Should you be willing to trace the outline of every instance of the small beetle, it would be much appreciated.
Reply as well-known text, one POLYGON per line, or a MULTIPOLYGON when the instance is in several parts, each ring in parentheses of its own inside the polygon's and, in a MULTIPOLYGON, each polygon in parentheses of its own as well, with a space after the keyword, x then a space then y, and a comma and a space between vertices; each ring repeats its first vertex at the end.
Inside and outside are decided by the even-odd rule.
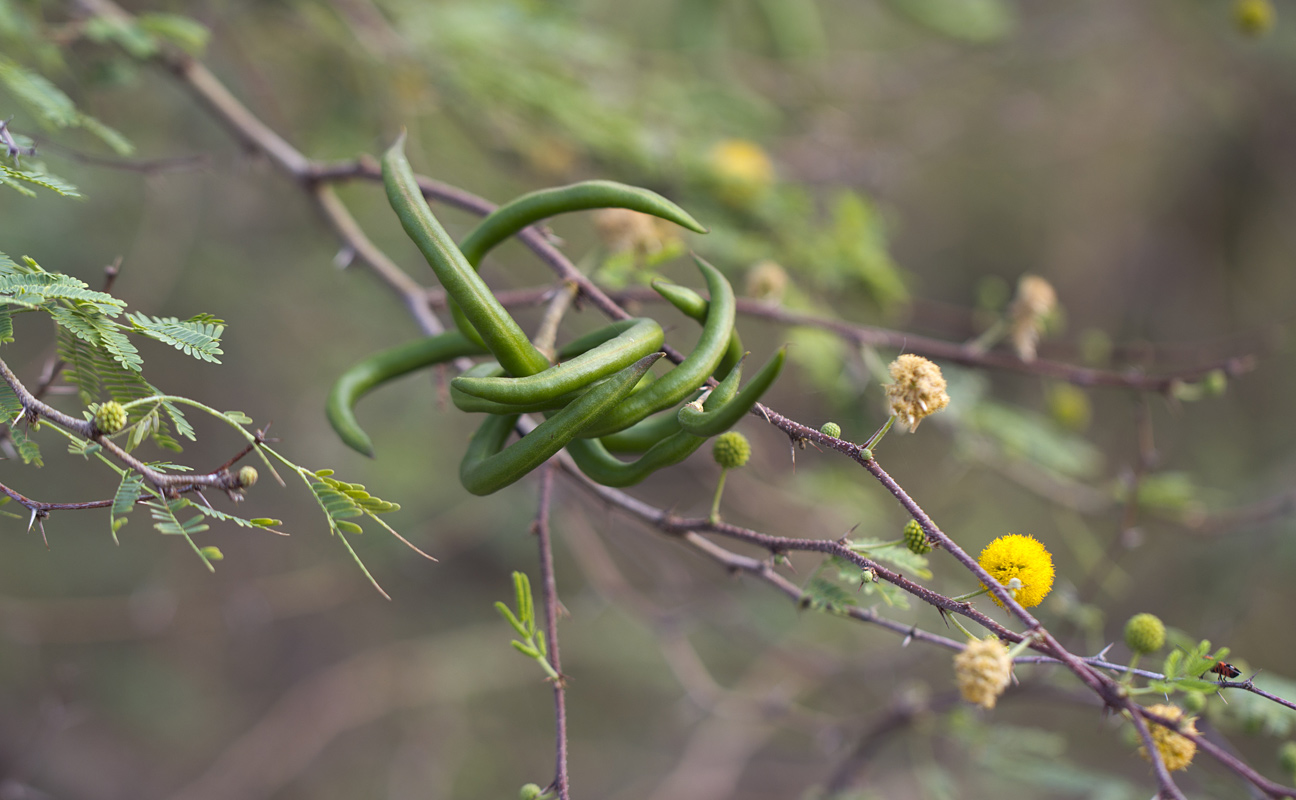
POLYGON ((1219 676, 1219 682, 1223 683, 1226 678, 1232 679, 1237 678, 1242 674, 1240 670, 1227 662, 1217 661, 1214 665, 1200 676, 1204 678, 1206 674, 1211 673, 1219 676))

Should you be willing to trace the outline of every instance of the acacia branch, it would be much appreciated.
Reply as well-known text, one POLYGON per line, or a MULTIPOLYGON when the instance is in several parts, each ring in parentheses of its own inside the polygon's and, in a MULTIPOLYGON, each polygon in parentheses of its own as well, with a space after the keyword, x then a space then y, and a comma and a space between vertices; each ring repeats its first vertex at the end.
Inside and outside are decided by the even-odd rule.
MULTIPOLYGON (((552 548, 550 521, 554 482, 554 463, 550 462, 541 467, 539 504, 532 530, 538 541, 543 603, 545 610, 545 636, 549 662, 555 671, 562 675, 557 626, 560 605, 558 600, 552 548)), ((569 800, 569 780, 567 758, 567 728, 564 681, 560 678, 552 681, 554 694, 556 751, 555 760, 555 776, 551 786, 560 800, 569 800)))
POLYGON ((94 422, 75 418, 56 409, 35 397, 18 379, 4 361, 0 358, 0 376, 9 386, 22 404, 26 418, 33 422, 43 418, 59 425, 73 434, 98 445, 120 463, 143 477, 152 484, 161 496, 170 496, 188 488, 207 487, 216 488, 229 492, 235 492, 243 487, 237 476, 222 468, 203 474, 169 475, 155 470, 126 451, 96 427, 94 422))

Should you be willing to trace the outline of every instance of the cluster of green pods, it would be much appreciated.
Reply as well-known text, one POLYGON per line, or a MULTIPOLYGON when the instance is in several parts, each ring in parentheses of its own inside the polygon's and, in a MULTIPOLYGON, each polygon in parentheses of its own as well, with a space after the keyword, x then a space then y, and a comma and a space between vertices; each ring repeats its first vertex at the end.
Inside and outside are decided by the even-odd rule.
POLYGON ((706 230, 682 209, 652 191, 606 181, 592 181, 527 194, 490 213, 457 246, 429 209, 403 152, 403 136, 382 158, 384 182, 392 208, 447 292, 457 329, 374 354, 345 373, 334 386, 327 404, 328 419, 345 444, 372 457, 373 444, 356 420, 354 408, 361 397, 378 386, 413 371, 461 357, 490 356, 451 381, 451 400, 460 410, 488 415, 472 438, 461 463, 460 480, 469 491, 482 496, 508 486, 566 447, 580 469, 597 482, 611 486, 634 485, 656 470, 681 462, 707 439, 729 428, 748 412, 776 378, 785 360, 782 349, 740 390, 744 351, 734 328, 736 305, 732 287, 718 270, 696 258, 711 300, 685 287, 658 282, 653 286, 668 302, 701 324, 702 332, 695 349, 659 379, 648 372, 662 354, 663 330, 655 320, 644 318, 617 321, 560 348, 556 365, 536 348, 478 275, 475 267, 493 247, 540 220, 571 211, 601 208, 625 208, 656 216, 701 233, 706 230), (543 413, 547 419, 519 441, 507 444, 520 414, 543 413), (721 382, 710 391, 704 389, 713 373, 721 382), (614 453, 636 454, 634 461, 621 461, 614 453))

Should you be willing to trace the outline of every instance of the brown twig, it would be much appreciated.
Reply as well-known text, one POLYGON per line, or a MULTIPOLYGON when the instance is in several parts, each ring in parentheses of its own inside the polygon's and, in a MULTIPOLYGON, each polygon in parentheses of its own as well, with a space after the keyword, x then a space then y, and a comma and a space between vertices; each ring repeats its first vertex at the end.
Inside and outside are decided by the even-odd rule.
MULTIPOLYGON (((553 558, 550 521, 554 484, 554 464, 550 462, 540 468, 540 492, 537 513, 532 529, 538 540, 543 603, 545 611, 545 635, 549 662, 555 671, 562 675, 557 626, 559 607, 553 558)), ((564 679, 552 680, 554 693, 556 754, 555 775, 551 787, 560 800, 569 800, 569 780, 567 758, 567 728, 564 679)))

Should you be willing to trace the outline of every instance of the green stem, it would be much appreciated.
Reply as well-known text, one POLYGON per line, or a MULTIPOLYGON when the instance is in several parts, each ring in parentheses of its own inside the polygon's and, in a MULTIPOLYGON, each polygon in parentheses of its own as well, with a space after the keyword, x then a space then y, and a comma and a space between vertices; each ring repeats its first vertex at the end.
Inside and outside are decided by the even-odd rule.
POLYGON ((969 641, 977 641, 978 637, 974 636, 959 620, 953 613, 948 615, 948 619, 962 632, 968 637, 969 641))
POLYGON ((965 602, 969 600, 980 596, 989 593, 990 589, 988 587, 984 587, 979 590, 963 595, 951 598, 952 601, 957 602, 965 602))
POLYGON ((864 449, 871 451, 889 430, 897 417, 893 414, 881 427, 881 428, 872 435, 863 446, 864 449))
POLYGON ((728 468, 723 468, 719 478, 710 513, 709 521, 713 523, 720 521, 719 507, 728 471, 728 468))

